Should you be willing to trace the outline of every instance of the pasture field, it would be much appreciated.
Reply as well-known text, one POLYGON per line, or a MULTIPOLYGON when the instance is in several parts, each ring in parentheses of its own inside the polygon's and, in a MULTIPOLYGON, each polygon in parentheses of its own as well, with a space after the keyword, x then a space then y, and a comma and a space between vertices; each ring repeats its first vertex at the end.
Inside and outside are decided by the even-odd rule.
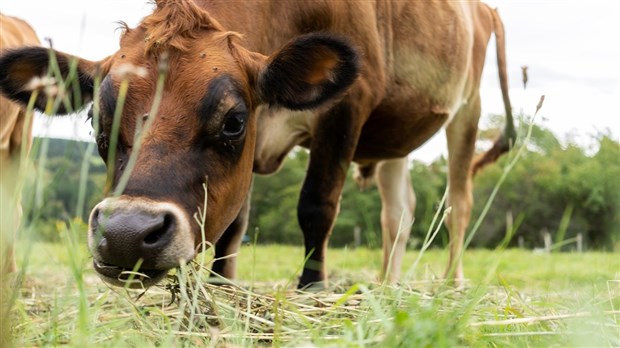
MULTIPOLYGON (((415 263, 419 252, 410 250, 406 255, 403 272, 405 279, 399 286, 382 285, 377 280, 381 262, 381 251, 368 249, 330 249, 329 254, 330 286, 324 291, 304 293, 294 290, 303 252, 301 247, 274 245, 244 246, 239 255, 239 279, 236 285, 215 286, 204 281, 208 274, 198 263, 177 272, 177 276, 146 292, 110 288, 96 277, 86 246, 67 229, 63 244, 18 242, 18 255, 23 272, 21 279, 13 278, 15 300, 10 317, 15 346, 104 346, 111 347, 176 346, 207 346, 230 347, 242 346, 423 347, 480 346, 505 347, 540 346, 620 346, 620 257, 611 253, 562 253, 540 254, 527 250, 468 250, 464 257, 468 282, 464 289, 456 290, 438 280, 446 263, 447 251, 431 249, 425 252, 414 270, 406 269, 415 263)), ((198 261, 205 266, 211 258, 208 250, 198 261)))

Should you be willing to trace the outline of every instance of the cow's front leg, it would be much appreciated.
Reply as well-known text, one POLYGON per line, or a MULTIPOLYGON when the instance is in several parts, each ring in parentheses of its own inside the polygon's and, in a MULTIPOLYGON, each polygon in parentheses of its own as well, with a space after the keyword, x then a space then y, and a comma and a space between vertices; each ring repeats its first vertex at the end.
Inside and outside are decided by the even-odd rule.
POLYGON ((298 286, 300 288, 305 288, 311 285, 320 287, 328 285, 325 264, 325 258, 328 241, 334 222, 339 210, 340 197, 347 172, 353 157, 361 128, 360 124, 359 109, 353 108, 349 102, 342 101, 328 112, 320 117, 319 122, 312 140, 309 164, 305 180, 301 191, 298 208, 298 220, 304 236, 306 262, 298 286))
POLYGON ((220 276, 229 279, 234 279, 236 276, 236 264, 237 256, 235 255, 238 251, 242 242, 245 233, 247 229, 250 209, 250 195, 249 193, 240 211, 238 216, 226 230, 222 236, 217 242, 215 246, 215 260, 212 267, 212 278, 220 276))

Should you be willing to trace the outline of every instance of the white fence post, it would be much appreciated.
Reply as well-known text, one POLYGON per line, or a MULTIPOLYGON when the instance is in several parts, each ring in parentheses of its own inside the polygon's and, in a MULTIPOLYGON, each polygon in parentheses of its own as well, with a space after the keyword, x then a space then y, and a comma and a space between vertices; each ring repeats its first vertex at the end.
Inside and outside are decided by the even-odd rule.
POLYGON ((354 247, 356 248, 360 247, 361 243, 361 227, 358 225, 357 224, 354 228, 353 232, 354 234, 354 247))
POLYGON ((551 252, 551 248, 552 242, 551 235, 546 228, 543 232, 544 248, 545 253, 549 253, 551 252))

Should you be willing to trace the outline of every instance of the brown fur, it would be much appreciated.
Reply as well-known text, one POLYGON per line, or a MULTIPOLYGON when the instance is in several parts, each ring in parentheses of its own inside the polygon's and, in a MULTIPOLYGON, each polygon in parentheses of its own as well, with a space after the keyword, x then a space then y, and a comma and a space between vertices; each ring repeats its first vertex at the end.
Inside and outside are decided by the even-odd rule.
MULTIPOLYGON (((24 107, 5 98, 0 95, 0 172, 0 212, 1 244, 2 265, 0 272, 15 271, 16 267, 13 255, 13 236, 17 229, 21 213, 19 202, 20 193, 15 190, 22 185, 17 184, 22 155, 28 155, 31 144, 32 119, 26 121, 26 113, 24 107)), ((28 45, 38 45, 39 41, 33 29, 24 20, 0 14, 0 52, 7 49, 28 45)))
POLYGON ((221 26, 204 11, 200 10, 192 1, 164 0, 156 0, 156 10, 150 15, 143 20, 142 25, 146 31, 146 35, 144 39, 146 43, 145 48, 146 52, 155 54, 170 49, 174 49, 185 52, 200 37, 201 31, 206 30, 222 31, 221 26))
MULTIPOLYGON (((317 0, 297 2, 269 0, 241 1, 217 0, 161 0, 137 28, 126 30, 117 53, 100 62, 78 61, 85 95, 90 98, 88 87, 97 66, 106 79, 101 91, 111 104, 123 81, 122 70, 129 64, 146 70, 146 76, 129 76, 129 89, 121 123, 118 151, 113 163, 109 163, 111 183, 116 186, 132 153, 138 121, 145 114, 154 122, 142 141, 135 168, 121 197, 113 202, 107 199, 92 211, 90 241, 95 261, 103 259, 98 226, 105 209, 142 214, 146 205, 149 213, 184 219, 203 208, 204 195, 202 183, 208 181, 205 239, 210 242, 223 241, 217 255, 234 250, 247 223, 247 198, 253 169, 262 173, 276 170, 288 151, 298 144, 311 149, 308 172, 300 196, 298 215, 309 259, 300 280, 300 286, 326 281, 325 261, 327 242, 339 209, 339 200, 349 166, 354 160, 369 169, 377 166, 384 211, 381 216, 387 253, 393 244, 396 257, 401 258, 406 244, 394 230, 399 208, 410 222, 415 201, 406 173, 405 157, 445 126, 448 139, 451 214, 446 221, 451 235, 450 258, 447 275, 459 279, 463 277, 460 254, 472 204, 471 174, 479 165, 472 166, 480 107, 479 85, 489 39, 495 32, 501 85, 507 112, 506 139, 515 139, 507 88, 503 26, 496 13, 481 2, 317 0), (161 63, 167 61, 163 99, 157 115, 150 114, 161 63), (242 138, 226 138, 241 123, 246 127, 242 138), (247 108, 248 119, 237 119, 239 104, 247 108), (292 116, 290 110, 307 110, 292 116)), ((144 260, 151 268, 185 259, 191 252, 179 241, 164 258, 144 260)), ((175 236, 189 236, 196 247, 201 243, 201 230, 192 219, 190 231, 178 231, 175 236)), ((18 76, 0 84, 4 93, 23 100, 25 96, 15 92, 18 76)), ((32 62, 18 54, 3 59, 15 66, 32 62)), ((104 139, 111 123, 111 110, 103 114, 104 139)), ((215 267, 230 276, 235 275, 229 264, 215 267)), ((29 56, 41 61, 42 52, 30 52, 29 56)), ((384 268, 391 280, 399 273, 384 268)), ((58 53, 66 62, 71 57, 58 53)))

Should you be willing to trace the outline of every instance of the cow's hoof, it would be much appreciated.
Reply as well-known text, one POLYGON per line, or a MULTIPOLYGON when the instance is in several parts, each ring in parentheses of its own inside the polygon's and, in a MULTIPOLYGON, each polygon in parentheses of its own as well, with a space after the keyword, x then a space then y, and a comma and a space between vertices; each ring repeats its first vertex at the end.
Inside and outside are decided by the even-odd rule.
POLYGON ((297 287, 298 291, 307 292, 317 292, 325 290, 327 287, 327 281, 324 280, 320 281, 305 283, 299 282, 297 287))
MULTIPOLYGON (((297 288, 298 290, 307 291, 319 291, 325 289, 327 286, 327 277, 322 271, 316 270, 320 267, 310 268, 306 266, 303 271, 301 276, 300 276, 297 288)), ((310 263, 310 259, 306 264, 310 263)))

